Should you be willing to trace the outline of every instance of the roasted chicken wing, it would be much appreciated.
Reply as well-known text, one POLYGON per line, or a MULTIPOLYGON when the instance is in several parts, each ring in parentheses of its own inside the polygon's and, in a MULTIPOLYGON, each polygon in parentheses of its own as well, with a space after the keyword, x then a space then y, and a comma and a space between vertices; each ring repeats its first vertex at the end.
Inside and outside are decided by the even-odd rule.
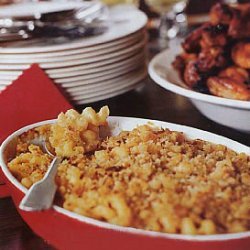
POLYGON ((242 68, 235 66, 231 66, 221 71, 218 76, 221 77, 227 77, 232 79, 238 82, 243 83, 247 83, 249 80, 249 76, 248 71, 242 68))
POLYGON ((189 87, 197 91, 205 93, 210 93, 217 96, 234 99, 243 100, 250 100, 250 11, 250 3, 248 4, 229 5, 227 4, 217 4, 211 9, 210 16, 210 22, 205 23, 199 28, 194 31, 187 37, 182 45, 184 50, 182 54, 176 57, 173 65, 180 73, 182 78, 189 87))
POLYGON ((246 43, 247 42, 240 42, 233 47, 232 52, 232 58, 235 64, 239 66, 240 67, 247 69, 250 69, 250 42, 246 43))
POLYGON ((210 21, 212 25, 214 25, 223 24, 228 26, 228 35, 234 38, 244 38, 250 36, 250 4, 240 4, 235 6, 231 6, 226 4, 218 3, 211 9, 210 14, 210 21))
POLYGON ((234 99, 246 101, 250 100, 250 91, 247 86, 246 84, 238 82, 231 78, 225 77, 210 77, 207 81, 207 85, 210 92, 214 95, 231 99, 234 99))
POLYGON ((228 35, 236 39, 246 38, 250 36, 250 4, 241 4, 243 5, 238 5, 238 7, 235 11, 232 19, 230 23, 229 22, 228 35))
POLYGON ((202 76, 199 71, 197 65, 196 61, 189 61, 185 68, 184 75, 184 80, 187 85, 192 88, 193 87, 197 84, 202 80, 202 76))
POLYGON ((213 25, 221 24, 225 24, 228 25, 232 19, 234 14, 234 9, 228 5, 226 4, 219 3, 215 5, 211 8, 210 15, 210 20, 213 25))

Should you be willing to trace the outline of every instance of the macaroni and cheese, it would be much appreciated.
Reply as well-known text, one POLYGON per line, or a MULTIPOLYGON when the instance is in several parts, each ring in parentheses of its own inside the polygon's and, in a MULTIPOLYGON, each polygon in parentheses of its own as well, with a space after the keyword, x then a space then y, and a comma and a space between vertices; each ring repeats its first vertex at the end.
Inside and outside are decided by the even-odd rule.
POLYGON ((46 137, 50 146, 63 160, 59 166, 56 178, 58 199, 57 203, 67 209, 79 214, 118 225, 169 233, 190 234, 194 235, 199 234, 205 235, 212 234, 240 232, 250 230, 250 159, 248 155, 237 153, 224 146, 210 143, 205 141, 187 139, 183 133, 168 130, 155 127, 151 124, 139 126, 130 131, 123 131, 118 135, 100 139, 99 126, 108 126, 106 119, 109 113, 108 108, 104 107, 99 113, 95 113, 93 109, 87 108, 80 114, 73 110, 60 114, 56 123, 33 129, 21 135, 18 139, 17 152, 16 157, 7 164, 13 174, 22 184, 28 188, 43 177, 52 159, 37 146, 28 144, 30 140, 35 137, 42 136, 46 137))

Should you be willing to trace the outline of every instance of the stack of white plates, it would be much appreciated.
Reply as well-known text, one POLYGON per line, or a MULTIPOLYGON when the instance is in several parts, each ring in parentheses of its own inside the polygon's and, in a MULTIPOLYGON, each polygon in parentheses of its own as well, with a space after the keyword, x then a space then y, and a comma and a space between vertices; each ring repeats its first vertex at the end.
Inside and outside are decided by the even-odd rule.
POLYGON ((147 18, 144 13, 131 6, 125 5, 120 5, 110 9, 110 28, 104 33, 97 36, 81 38, 73 41, 65 38, 33 39, 26 41, 22 41, 3 44, 0 48, 0 91, 5 88, 21 75, 23 70, 29 68, 31 64, 38 63, 42 69, 44 69, 51 79, 60 86, 74 104, 82 104, 97 101, 118 95, 137 87, 147 75, 146 56, 146 52, 147 36, 145 27, 147 22, 147 18))

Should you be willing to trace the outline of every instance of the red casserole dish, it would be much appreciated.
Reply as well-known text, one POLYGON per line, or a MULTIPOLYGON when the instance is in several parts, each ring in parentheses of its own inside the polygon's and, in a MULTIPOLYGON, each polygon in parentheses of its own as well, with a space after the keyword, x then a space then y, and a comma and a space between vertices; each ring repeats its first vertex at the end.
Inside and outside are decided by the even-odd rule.
MULTIPOLYGON (((13 149, 15 148, 16 142, 15 138, 29 129, 45 124, 55 122, 53 121, 45 121, 27 126, 17 131, 8 137, 3 143, 0 150, 0 163, 4 174, 4 178, 9 188, 10 192, 18 211, 22 217, 35 233, 42 237, 50 244, 60 249, 94 249, 98 250, 107 249, 118 249, 123 250, 128 249, 163 250, 212 250, 250 250, 250 231, 239 233, 209 235, 207 236, 201 235, 190 236, 192 235, 171 234, 148 231, 129 227, 123 227, 100 221, 77 214, 55 205, 50 210, 38 212, 26 212, 17 208, 27 189, 20 184, 12 175, 8 169, 6 162, 9 157, 15 153, 13 149)), ((108 118, 109 125, 112 130, 111 133, 116 134, 121 130, 131 130, 138 125, 144 124, 150 121, 157 126, 177 131, 183 132, 191 139, 199 138, 210 142, 222 144, 238 152, 242 152, 250 154, 250 148, 241 144, 217 135, 189 127, 162 122, 135 118, 115 117, 108 118)))

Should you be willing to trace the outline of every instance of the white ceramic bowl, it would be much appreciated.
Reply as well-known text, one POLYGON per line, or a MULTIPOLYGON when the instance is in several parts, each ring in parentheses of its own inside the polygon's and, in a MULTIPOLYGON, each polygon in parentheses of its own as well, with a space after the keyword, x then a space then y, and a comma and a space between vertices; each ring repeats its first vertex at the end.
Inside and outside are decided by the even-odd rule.
MULTIPOLYGON (((122 227, 86 217, 69 211, 55 205, 54 204, 53 209, 40 212, 27 212, 17 209, 24 219, 35 232, 57 248, 60 249, 81 249, 83 245, 88 249, 95 250, 113 249, 128 250, 133 249, 156 250, 212 250, 249 250, 250 238, 250 231, 238 233, 207 235, 189 235, 171 234, 155 232, 127 227, 122 227)), ((241 144, 221 136, 193 128, 185 126, 158 121, 145 119, 124 117, 109 117, 108 121, 111 135, 116 135, 122 130, 131 130, 137 126, 151 122, 160 127, 182 132, 190 139, 200 139, 224 145, 233 150, 250 154, 250 148, 241 144)), ((15 138, 21 134, 35 127, 46 124, 52 123, 56 120, 51 120, 30 125, 22 128, 10 135, 2 144, 0 148, 0 164, 15 204, 18 207, 20 200, 27 191, 13 176, 10 172, 5 161, 13 154, 13 148, 15 148, 16 142, 15 138)))
POLYGON ((190 89, 184 84, 180 78, 178 73, 171 65, 177 53, 178 52, 168 49, 154 56, 149 65, 149 74, 154 81, 162 87, 177 94, 184 96, 189 98, 199 111, 208 118, 220 124, 245 132, 250 133, 250 101, 241 101, 223 98, 206 94, 200 93, 190 89))

